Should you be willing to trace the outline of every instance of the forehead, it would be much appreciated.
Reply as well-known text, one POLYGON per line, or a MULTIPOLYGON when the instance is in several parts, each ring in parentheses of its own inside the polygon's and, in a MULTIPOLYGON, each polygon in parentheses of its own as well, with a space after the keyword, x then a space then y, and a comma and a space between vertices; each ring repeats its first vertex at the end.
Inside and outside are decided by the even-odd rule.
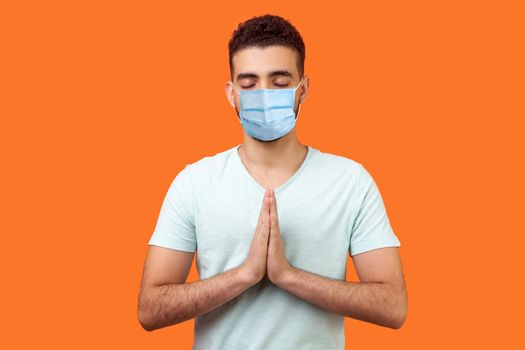
POLYGON ((264 76, 273 71, 286 70, 292 73, 296 77, 298 76, 297 63, 298 55, 296 51, 291 48, 284 46, 279 46, 276 45, 263 48, 257 47, 252 47, 244 48, 236 52, 232 58, 234 72, 234 76, 240 73, 249 72, 254 73, 260 76, 264 76))

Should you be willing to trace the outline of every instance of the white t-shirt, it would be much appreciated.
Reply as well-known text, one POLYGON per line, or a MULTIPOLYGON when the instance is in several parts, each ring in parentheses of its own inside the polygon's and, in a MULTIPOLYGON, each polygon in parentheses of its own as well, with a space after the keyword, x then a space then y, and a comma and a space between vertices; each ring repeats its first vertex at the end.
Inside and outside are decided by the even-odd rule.
MULTIPOLYGON (((286 256, 293 267, 337 280, 346 280, 347 257, 381 247, 400 246, 400 242, 392 230, 380 192, 369 172, 358 162, 345 157, 323 152, 308 145, 307 156, 295 174, 275 190, 281 235, 285 243, 286 256)), ((187 165, 174 178, 164 199, 155 229, 149 241, 153 245, 190 252, 197 251, 197 267, 200 279, 207 279, 242 264, 247 257, 260 212, 265 189, 248 172, 239 155, 237 146, 187 165)), ((278 287, 265 278, 261 282, 249 288, 237 297, 211 311, 196 318, 194 326, 194 350, 319 349, 345 349, 344 316, 327 311, 278 287)))

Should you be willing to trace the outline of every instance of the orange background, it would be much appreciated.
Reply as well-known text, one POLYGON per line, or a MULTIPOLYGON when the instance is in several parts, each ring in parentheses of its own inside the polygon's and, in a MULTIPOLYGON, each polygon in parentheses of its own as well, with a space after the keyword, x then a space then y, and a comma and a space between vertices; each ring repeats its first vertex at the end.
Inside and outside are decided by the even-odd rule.
MULTIPOLYGON (((302 108, 297 130, 301 142, 327 152, 342 155, 360 162, 372 173, 382 193, 392 226, 402 243, 401 252, 409 296, 409 316, 404 326, 398 331, 346 318, 347 349, 368 349, 519 348, 523 345, 523 230, 524 86, 524 10, 514 1, 384 1, 348 2, 266 1, 257 6, 248 1, 207 2, 118 2, 88 1, 14 2, 0 5, 1 52, 0 97, 2 167, 1 178, 2 284, 1 292, 2 326, 1 348, 152 348, 190 349, 193 341, 193 320, 149 333, 141 329, 136 314, 137 295, 148 241, 156 223, 162 200, 173 177, 188 163, 242 143, 242 129, 223 92, 229 76, 227 42, 238 23, 255 15, 274 13, 288 19, 299 29, 306 43, 306 74, 311 77, 310 95, 302 108)), ((348 279, 357 280, 350 258, 348 279)), ((189 280, 198 279, 194 264, 189 280)))

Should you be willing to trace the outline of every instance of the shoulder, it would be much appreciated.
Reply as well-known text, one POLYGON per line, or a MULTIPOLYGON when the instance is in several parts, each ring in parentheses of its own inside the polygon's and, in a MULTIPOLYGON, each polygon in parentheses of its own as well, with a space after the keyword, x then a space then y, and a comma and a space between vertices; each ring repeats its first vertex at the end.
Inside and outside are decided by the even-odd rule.
POLYGON ((322 169, 326 172, 328 171, 337 173, 340 175, 348 175, 353 177, 357 176, 361 173, 364 168, 362 164, 351 157, 329 152, 325 152, 319 149, 313 147, 314 153, 312 156, 312 163, 314 163, 317 168, 322 169))
POLYGON ((236 146, 230 148, 213 154, 207 155, 193 162, 187 164, 185 168, 189 173, 191 178, 195 181, 201 179, 208 179, 216 174, 221 173, 230 165, 233 160, 234 162, 233 155, 234 156, 233 152, 236 151, 236 146))

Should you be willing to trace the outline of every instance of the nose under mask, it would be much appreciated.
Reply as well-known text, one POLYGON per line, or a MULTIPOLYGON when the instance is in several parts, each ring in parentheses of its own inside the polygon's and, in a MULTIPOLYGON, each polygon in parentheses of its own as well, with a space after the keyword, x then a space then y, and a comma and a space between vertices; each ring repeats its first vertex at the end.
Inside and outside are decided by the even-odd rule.
POLYGON ((240 109, 239 114, 240 118, 240 122, 246 132, 251 136, 257 139, 268 141, 277 139, 289 133, 295 126, 297 116, 294 110, 295 94, 303 80, 302 78, 296 88, 277 89, 239 90, 234 86, 240 97, 240 109))

